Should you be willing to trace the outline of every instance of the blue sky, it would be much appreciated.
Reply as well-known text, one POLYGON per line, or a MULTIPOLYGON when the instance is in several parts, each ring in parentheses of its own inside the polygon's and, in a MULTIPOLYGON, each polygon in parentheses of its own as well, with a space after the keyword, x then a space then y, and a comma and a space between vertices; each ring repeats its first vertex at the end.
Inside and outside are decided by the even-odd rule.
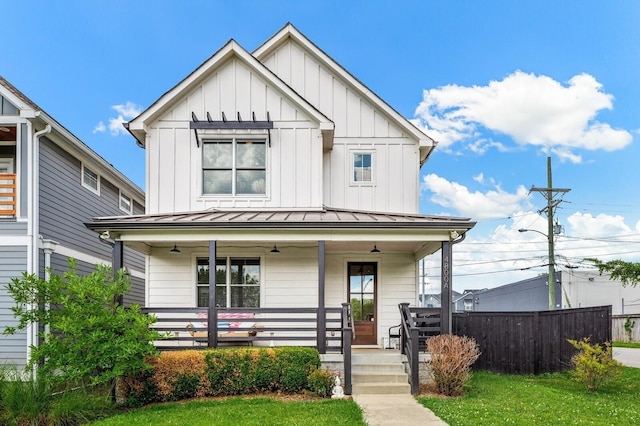
MULTIPOLYGON (((127 176, 144 189, 144 153, 119 124, 146 107, 191 72, 232 37, 250 52, 290 21, 311 40, 399 112, 425 129, 440 144, 422 170, 421 213, 471 217, 479 223, 454 253, 454 289, 493 287, 546 272, 547 254, 546 238, 536 233, 518 233, 520 227, 546 232, 546 218, 537 214, 547 203, 539 193, 528 194, 530 186, 545 187, 547 182, 546 158, 552 157, 554 187, 570 188, 555 214, 565 233, 556 237, 557 268, 578 272, 589 270, 582 260, 586 257, 640 261, 640 190, 638 186, 640 150, 640 2, 636 1, 363 1, 139 1, 3 2, 4 23, 0 31, 4 43, 0 74, 127 176)), ((437 279, 438 268, 433 261, 428 271, 437 279)))

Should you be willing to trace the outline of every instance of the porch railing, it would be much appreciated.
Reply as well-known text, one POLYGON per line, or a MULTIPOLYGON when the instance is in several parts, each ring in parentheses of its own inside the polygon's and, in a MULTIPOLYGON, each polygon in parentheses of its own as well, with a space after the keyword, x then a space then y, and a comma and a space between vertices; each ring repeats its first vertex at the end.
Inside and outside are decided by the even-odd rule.
POLYGON ((409 303, 400 303, 399 308, 401 317, 400 338, 400 344, 401 352, 406 355, 410 371, 410 377, 411 393, 415 395, 419 393, 419 353, 426 351, 426 341, 430 337, 441 333, 441 308, 429 308, 409 307, 409 303))
POLYGON ((15 216, 16 214, 17 197, 16 174, 0 173, 0 216, 15 216))
MULTIPOLYGON (((152 327, 167 336, 153 343, 161 350, 172 350, 245 345, 269 347, 276 346, 303 346, 319 348, 318 339, 318 308, 217 308, 217 334, 209 332, 208 308, 144 307, 142 312, 155 315, 156 321, 152 327)), ((323 345, 327 352, 343 353, 345 380, 345 394, 351 394, 351 343, 353 335, 350 305, 346 303, 341 307, 324 309, 324 322, 326 326, 323 345)))

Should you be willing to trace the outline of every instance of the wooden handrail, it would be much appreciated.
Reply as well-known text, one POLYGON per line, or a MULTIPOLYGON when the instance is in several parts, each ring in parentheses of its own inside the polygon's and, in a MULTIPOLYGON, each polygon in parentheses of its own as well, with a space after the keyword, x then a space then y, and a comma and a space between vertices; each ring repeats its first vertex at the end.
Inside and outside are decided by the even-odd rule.
POLYGON ((17 207, 17 195, 16 174, 0 173, 0 216, 15 216, 17 212, 16 205, 17 207))

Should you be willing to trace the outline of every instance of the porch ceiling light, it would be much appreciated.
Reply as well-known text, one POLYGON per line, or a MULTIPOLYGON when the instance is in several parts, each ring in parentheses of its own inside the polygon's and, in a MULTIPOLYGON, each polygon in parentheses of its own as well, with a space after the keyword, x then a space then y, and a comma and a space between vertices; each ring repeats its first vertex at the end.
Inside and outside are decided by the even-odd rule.
POLYGON ((380 251, 378 248, 377 250, 377 246, 378 245, 374 244, 374 248, 369 252, 374 253, 380 253, 380 251))
POLYGON ((276 245, 274 243, 274 246, 272 250, 271 249, 270 253, 275 254, 281 253, 280 252, 280 250, 278 250, 276 245))
POLYGON ((178 254, 182 252, 177 248, 176 244, 175 243, 174 246, 169 252, 172 254, 178 254))

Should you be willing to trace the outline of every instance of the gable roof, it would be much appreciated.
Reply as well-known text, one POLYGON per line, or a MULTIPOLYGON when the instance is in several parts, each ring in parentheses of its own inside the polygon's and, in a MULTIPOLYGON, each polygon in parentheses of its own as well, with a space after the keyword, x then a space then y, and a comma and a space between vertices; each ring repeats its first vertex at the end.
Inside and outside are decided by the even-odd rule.
POLYGON ((120 188, 125 188, 138 203, 145 206, 145 193, 133 182, 56 120, 50 116, 41 108, 8 81, 4 77, 0 76, 0 93, 16 106, 20 111, 20 117, 33 120, 44 128, 49 124, 53 131, 46 137, 53 141, 66 151, 78 158, 78 157, 92 161, 100 168, 99 173, 106 177, 120 188))
POLYGON ((280 30, 253 52, 253 54, 258 60, 263 61, 274 51, 281 45, 291 39, 297 42, 319 59, 337 75, 338 75, 347 82, 363 97, 369 100, 379 109, 392 121, 414 138, 419 143, 420 151, 420 165, 424 164, 437 143, 372 91, 364 84, 328 55, 305 36, 292 24, 289 22, 280 30))
POLYGON ((145 147, 146 126, 171 106, 174 100, 183 96, 205 80, 212 71, 232 57, 240 59, 252 70, 257 73, 305 113, 312 121, 316 122, 323 133, 323 139, 329 139, 332 144, 334 125, 332 121, 284 82, 235 41, 231 39, 226 44, 175 86, 165 93, 137 117, 125 124, 125 128, 135 137, 139 145, 145 147))

